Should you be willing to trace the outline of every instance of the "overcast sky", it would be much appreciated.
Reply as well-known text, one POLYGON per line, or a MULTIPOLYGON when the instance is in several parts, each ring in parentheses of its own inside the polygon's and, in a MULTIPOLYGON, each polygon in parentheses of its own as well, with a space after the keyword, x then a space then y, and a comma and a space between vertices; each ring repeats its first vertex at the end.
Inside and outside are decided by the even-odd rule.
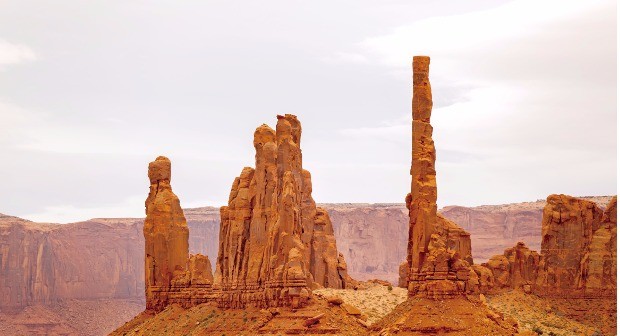
POLYGON ((403 202, 410 185, 411 121, 411 55, 431 55, 431 80, 435 105, 432 118, 437 155, 439 205, 474 205, 532 201, 556 192, 577 195, 608 195, 616 193, 616 1, 607 0, 571 1, 508 0, 275 1, 13 1, 0 1, 0 173, 4 178, 0 191, 0 212, 39 221, 68 222, 97 217, 142 216, 148 191, 147 164, 158 155, 167 155, 173 162, 173 188, 184 207, 225 204, 234 177, 254 163, 253 130, 263 122, 275 126, 277 114, 294 113, 301 119, 304 167, 312 172, 316 202, 403 202))

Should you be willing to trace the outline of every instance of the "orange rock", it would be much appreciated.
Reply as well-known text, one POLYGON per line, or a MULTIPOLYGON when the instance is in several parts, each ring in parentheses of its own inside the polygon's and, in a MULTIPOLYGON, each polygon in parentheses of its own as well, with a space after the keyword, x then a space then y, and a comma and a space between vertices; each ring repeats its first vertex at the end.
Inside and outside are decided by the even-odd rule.
POLYGON ((154 161, 150 163, 148 173, 150 181, 150 192, 146 201, 146 217, 143 228, 145 243, 145 278, 146 310, 160 311, 170 304, 175 303, 188 307, 214 299, 211 287, 213 280, 210 261, 207 256, 199 255, 189 255, 189 230, 178 198, 172 191, 170 183, 171 175, 171 163, 168 158, 161 156, 154 161))
POLYGON ((602 293, 615 295, 616 287, 616 247, 617 225, 617 197, 613 197, 603 214, 601 226, 593 233, 591 241, 585 253, 582 257, 580 265, 580 272, 578 280, 577 287, 588 293, 602 293))
POLYGON ((344 303, 340 305, 349 315, 359 316, 362 314, 360 310, 358 308, 347 303, 344 303))
POLYGON ((616 218, 617 197, 613 197, 604 213, 594 202, 565 195, 549 195, 543 212, 542 233, 543 238, 541 254, 530 250, 521 241, 514 247, 505 250, 504 254, 492 257, 488 262, 474 268, 481 279, 481 288, 483 292, 495 291, 505 288, 520 288, 527 293, 534 292, 540 296, 555 297, 597 297, 606 296, 615 297, 616 289, 616 218), (492 273, 492 277, 484 276, 486 268, 492 273))
POLYGON ((154 161, 150 163, 148 171, 150 182, 150 192, 145 203, 146 209, 146 217, 143 230, 145 238, 145 271, 146 303, 147 309, 160 310, 168 304, 166 294, 159 289, 169 287, 175 273, 186 272, 189 255, 189 248, 188 244, 189 232, 179 199, 172 191, 170 183, 171 175, 171 164, 168 158, 161 156, 154 161))
POLYGON ((468 279, 472 273, 469 266, 472 261, 471 250, 471 241, 468 233, 437 213, 437 192, 435 162, 435 149, 432 137, 433 128, 430 123, 432 104, 431 88, 428 75, 430 58, 425 56, 414 56, 413 61, 413 87, 412 110, 413 120, 412 127, 413 137, 412 142, 411 193, 407 195, 406 200, 410 220, 407 258, 408 276, 408 289, 411 295, 424 295, 431 298, 443 298, 478 289, 467 287, 475 284, 468 279))
POLYGON ((319 286, 345 288, 350 280, 346 271, 346 265, 337 252, 332 224, 326 211, 317 207, 311 195, 312 189, 310 173, 302 168, 302 158, 300 146, 301 126, 295 115, 279 116, 275 131, 266 125, 259 126, 254 133, 254 145, 256 152, 256 169, 245 167, 240 176, 236 178, 231 189, 228 205, 221 208, 220 246, 216 267, 215 283, 222 288, 222 296, 218 301, 222 307, 244 307, 249 304, 257 306, 274 306, 289 305, 293 307, 304 305, 310 296, 310 289, 319 286))
POLYGON ((553 295, 564 295, 571 291, 575 290, 580 283, 585 283, 579 272, 582 267, 582 260, 587 253, 595 232, 601 227, 603 211, 598 208, 595 203, 565 195, 550 195, 547 199, 547 204, 543 211, 542 234, 541 253, 543 257, 537 281, 538 292, 553 295))
POLYGON ((482 266, 477 266, 476 270, 481 272, 482 268, 488 268, 492 273, 493 281, 491 286, 484 286, 483 292, 491 289, 512 288, 521 288, 526 290, 530 290, 532 285, 536 283, 541 257, 536 251, 531 251, 523 242, 519 242, 516 246, 505 250, 504 254, 492 257, 487 263, 483 263, 482 266))

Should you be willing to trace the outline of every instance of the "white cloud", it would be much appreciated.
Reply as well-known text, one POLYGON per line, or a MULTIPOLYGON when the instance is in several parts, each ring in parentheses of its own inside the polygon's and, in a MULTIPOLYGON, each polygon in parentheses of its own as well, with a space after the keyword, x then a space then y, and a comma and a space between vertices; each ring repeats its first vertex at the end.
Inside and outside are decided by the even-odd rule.
MULTIPOLYGON (((580 193, 598 190, 609 193, 615 189, 616 169, 616 98, 615 1, 545 1, 523 0, 514 1, 492 9, 452 16, 432 17, 395 28, 389 34, 368 38, 358 44, 358 52, 401 79, 411 77, 411 55, 431 55, 431 80, 435 105, 433 113, 434 137, 438 153, 438 176, 440 203, 469 205, 520 201, 558 192, 580 193), (459 87, 458 99, 439 104, 455 87, 459 87), (595 177, 586 175, 584 171, 597 172, 595 177)), ((385 146, 400 146, 399 150, 386 150, 375 156, 375 160, 382 162, 394 161, 393 154, 409 155, 411 118, 408 114, 406 119, 386 121, 378 125, 342 130, 341 135, 353 139, 360 148, 375 148, 378 141, 385 146)))
POLYGON ((0 68, 7 65, 23 63, 24 62, 33 61, 37 59, 37 57, 32 49, 26 45, 16 44, 9 43, 9 42, 0 38, 0 68))
POLYGON ((345 63, 361 64, 365 64, 369 63, 369 59, 364 55, 359 53, 341 52, 335 52, 333 55, 322 58, 324 62, 332 64, 345 63))

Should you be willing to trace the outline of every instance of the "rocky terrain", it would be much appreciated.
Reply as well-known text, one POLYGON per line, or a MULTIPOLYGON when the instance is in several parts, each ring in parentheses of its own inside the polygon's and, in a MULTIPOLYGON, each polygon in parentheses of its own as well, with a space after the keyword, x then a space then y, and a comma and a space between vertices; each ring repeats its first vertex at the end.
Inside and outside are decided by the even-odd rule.
POLYGON ((350 305, 360 310, 363 320, 371 324, 376 322, 394 310, 395 307, 405 301, 408 297, 407 290, 402 288, 371 283, 368 288, 356 290, 350 289, 339 289, 326 288, 314 290, 313 294, 326 299, 334 298, 338 298, 342 299, 343 303, 350 305))

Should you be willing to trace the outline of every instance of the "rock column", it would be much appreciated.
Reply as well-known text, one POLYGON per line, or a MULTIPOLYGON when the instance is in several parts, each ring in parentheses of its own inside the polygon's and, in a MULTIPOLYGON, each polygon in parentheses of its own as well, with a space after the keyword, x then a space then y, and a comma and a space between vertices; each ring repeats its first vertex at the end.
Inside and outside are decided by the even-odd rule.
POLYGON ((147 309, 158 310, 167 304, 167 291, 175 274, 183 273, 188 270, 189 249, 188 244, 189 230, 178 198, 172 191, 170 183, 171 175, 171 162, 167 157, 159 156, 156 160, 150 163, 148 169, 148 174, 150 181, 150 191, 145 203, 146 211, 146 217, 143 230, 145 239, 145 273, 146 301, 147 309))
POLYGON ((470 276, 476 274, 470 269, 471 254, 470 235, 455 224, 437 215, 437 190, 435 164, 436 156, 434 142, 432 138, 433 128, 430 122, 432 107, 432 96, 429 75, 430 58, 426 56, 415 56, 413 59, 412 138, 411 194, 407 195, 406 202, 409 212, 409 233, 407 261, 409 270, 407 279, 409 294, 414 295, 424 295, 428 297, 440 299, 473 290, 472 286, 477 286, 477 281, 470 281, 470 276))

